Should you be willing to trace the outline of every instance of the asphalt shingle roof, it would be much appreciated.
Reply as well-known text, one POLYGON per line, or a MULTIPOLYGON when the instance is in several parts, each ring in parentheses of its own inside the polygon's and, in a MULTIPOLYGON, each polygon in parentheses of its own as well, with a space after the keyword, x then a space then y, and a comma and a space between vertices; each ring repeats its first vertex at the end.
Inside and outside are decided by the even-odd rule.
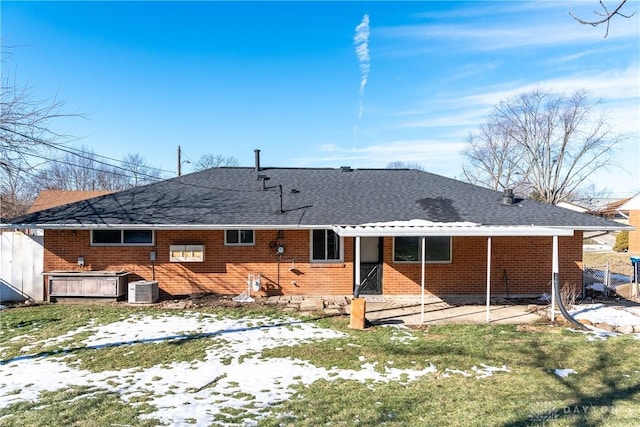
POLYGON ((426 172, 404 169, 357 169, 265 168, 257 172, 252 168, 225 168, 214 168, 135 188, 29 214, 10 220, 12 224, 47 226, 119 226, 146 225, 169 226, 238 226, 245 225, 269 227, 280 226, 284 228, 299 226, 354 225, 367 223, 417 219, 439 222, 465 221, 487 225, 525 225, 569 227, 576 229, 603 229, 621 226, 611 221, 538 202, 518 199, 511 205, 502 204, 502 193, 426 172), (264 182, 258 178, 258 174, 268 177, 264 182))

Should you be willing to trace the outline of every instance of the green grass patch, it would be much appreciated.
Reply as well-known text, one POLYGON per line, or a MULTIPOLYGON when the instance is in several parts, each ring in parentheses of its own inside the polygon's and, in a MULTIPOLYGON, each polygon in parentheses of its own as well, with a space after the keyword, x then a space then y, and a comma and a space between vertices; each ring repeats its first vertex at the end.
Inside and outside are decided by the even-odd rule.
POLYGON ((149 343, 138 343, 95 349, 82 349, 71 354, 67 361, 77 360, 76 367, 96 372, 134 368, 143 369, 158 365, 169 364, 175 362, 190 362, 198 360, 204 360, 206 355, 206 349, 211 346, 213 338, 199 338, 149 343))
POLYGON ((63 426, 93 427, 98 426, 128 425, 133 426, 157 426, 160 422, 156 419, 140 420, 140 415, 150 412, 151 408, 146 403, 134 406, 123 403, 119 398, 117 394, 88 387, 72 387, 63 391, 42 393, 38 401, 32 401, 15 404, 0 410, 0 427, 63 426))
POLYGON ((364 426, 462 425, 475 426, 498 425, 510 426, 543 425, 566 426, 587 425, 636 426, 640 399, 640 354, 637 340, 630 337, 617 337, 602 341, 589 342, 582 334, 548 326, 484 325, 451 325, 433 326, 411 332, 419 339, 401 344, 395 337, 403 334, 392 328, 375 327, 362 331, 351 331, 338 321, 332 325, 348 334, 349 338, 268 350, 263 353, 264 357, 290 357, 308 360, 313 364, 327 368, 357 369, 364 363, 377 363, 378 370, 383 371, 384 367, 421 369, 434 363, 439 372, 412 382, 393 381, 386 383, 348 381, 344 380, 319 381, 307 387, 299 387, 297 396, 283 403, 280 415, 274 415, 260 423, 265 426, 359 425, 364 426), (480 380, 472 368, 481 364, 498 367, 506 364, 510 370, 480 380), (553 373, 556 368, 574 368, 578 373, 563 379, 553 373), (466 371, 470 377, 452 373, 443 375, 446 368, 466 371))

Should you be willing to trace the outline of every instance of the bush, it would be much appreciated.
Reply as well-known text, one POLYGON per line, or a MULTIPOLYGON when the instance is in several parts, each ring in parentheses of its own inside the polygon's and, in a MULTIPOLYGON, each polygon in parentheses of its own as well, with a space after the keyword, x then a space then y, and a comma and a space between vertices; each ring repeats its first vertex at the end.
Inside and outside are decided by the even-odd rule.
POLYGON ((628 250, 628 246, 629 238, 628 231, 620 231, 616 237, 616 241, 614 247, 613 245, 613 250, 617 252, 622 252, 628 250))

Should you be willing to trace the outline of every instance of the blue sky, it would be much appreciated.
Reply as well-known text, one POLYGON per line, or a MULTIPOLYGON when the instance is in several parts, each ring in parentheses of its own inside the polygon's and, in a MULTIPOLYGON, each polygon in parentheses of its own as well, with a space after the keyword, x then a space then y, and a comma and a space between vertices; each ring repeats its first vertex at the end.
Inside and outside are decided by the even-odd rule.
MULTIPOLYGON (((32 86, 38 99, 64 99, 66 111, 86 116, 59 122, 60 129, 81 138, 75 143, 117 160, 127 153, 140 153, 152 166, 175 171, 177 145, 181 146, 185 159, 196 161, 203 153, 237 157, 242 165, 252 166, 255 147, 260 149, 264 166, 319 167, 383 167, 393 160, 420 164, 430 172, 461 179, 462 152, 467 136, 478 128, 493 105, 511 96, 537 88, 567 93, 584 88, 603 100, 603 106, 617 130, 631 135, 616 155, 616 167, 593 176, 596 188, 609 188, 617 197, 640 191, 640 12, 630 19, 615 18, 606 39, 604 27, 581 26, 570 17, 569 11, 589 19, 598 8, 598 0, 558 1, 442 2, 46 2, 1 2, 2 42, 14 51, 3 65, 3 73, 32 86)), ((628 12, 640 9, 634 0, 627 5, 628 12)), ((191 165, 185 164, 182 171, 189 172, 191 165)))

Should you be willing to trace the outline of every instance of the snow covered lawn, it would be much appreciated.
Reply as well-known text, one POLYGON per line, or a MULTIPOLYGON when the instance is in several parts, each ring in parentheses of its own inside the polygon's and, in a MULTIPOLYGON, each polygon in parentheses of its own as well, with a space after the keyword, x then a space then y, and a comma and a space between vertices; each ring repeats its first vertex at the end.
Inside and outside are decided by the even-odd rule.
POLYGON ((0 340, 0 426, 69 424, 80 425, 267 425, 388 424, 392 425, 445 424, 452 419, 464 426, 482 420, 488 425, 530 422, 540 400, 557 409, 591 394, 592 388, 609 392, 607 402, 623 410, 615 420, 628 420, 626 399, 638 397, 623 390, 640 386, 640 356, 620 337, 584 346, 584 338, 570 333, 548 333, 547 326, 520 329, 513 325, 444 325, 418 330, 396 325, 354 331, 347 328, 347 318, 308 320, 276 314, 191 312, 89 307, 44 306, 35 308, 6 310, 0 340), (626 358, 623 369, 591 371, 587 362, 595 357, 626 358), (557 397, 547 392, 552 389, 560 391, 557 397), (572 382, 567 388, 557 381, 572 382), (517 390, 519 400, 510 397, 517 390))
MULTIPOLYGON (((319 368, 304 360, 289 358, 264 358, 261 354, 266 349, 345 337, 344 333, 292 318, 275 319, 266 317, 233 319, 187 312, 179 315, 169 313, 158 317, 134 316, 123 321, 102 325, 91 323, 45 342, 33 342, 21 349, 26 352, 36 345, 62 344, 80 334, 90 334, 79 342, 81 348, 97 350, 119 346, 150 345, 161 342, 200 339, 208 339, 212 341, 204 359, 156 365, 143 370, 136 368, 95 372, 74 367, 78 343, 74 342, 74 349, 66 348, 55 354, 39 354, 19 356, 0 364, 0 408, 19 402, 37 400, 42 392, 60 390, 73 386, 85 386, 117 393, 126 402, 140 402, 140 396, 146 396, 143 402, 157 409, 143 416, 171 425, 180 425, 194 422, 198 425, 209 425, 230 409, 241 411, 244 415, 243 424, 252 424, 269 412, 272 407, 291 398, 295 391, 291 386, 310 384, 320 379, 343 379, 367 382, 412 381, 423 376, 436 373, 438 369, 431 364, 424 369, 401 369, 385 366, 381 369, 360 355, 360 369, 319 368)), ((506 367, 482 366, 465 375, 486 378, 497 372, 509 372, 506 367)), ((400 345, 408 339, 416 339, 408 329, 395 327, 391 338, 400 345)))

